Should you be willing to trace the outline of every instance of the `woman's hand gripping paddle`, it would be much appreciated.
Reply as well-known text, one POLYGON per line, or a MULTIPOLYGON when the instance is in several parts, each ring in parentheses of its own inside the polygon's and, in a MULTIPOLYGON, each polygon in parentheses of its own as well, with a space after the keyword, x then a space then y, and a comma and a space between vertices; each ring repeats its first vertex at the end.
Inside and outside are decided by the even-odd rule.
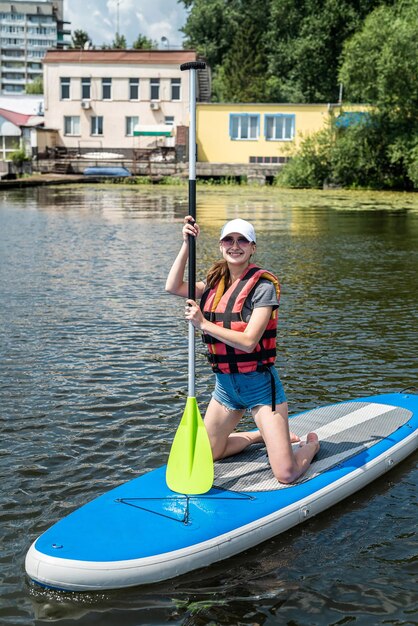
MULTIPOLYGON (((186 494, 200 494, 208 492, 213 485, 214 473, 213 459, 210 442, 195 397, 195 328, 189 321, 188 379, 188 397, 185 409, 174 439, 172 445, 167 465, 166 476, 167 486, 174 491, 186 494)), ((204 62, 190 62, 180 66, 180 70, 190 70, 190 100, 189 153, 189 213, 196 221, 196 71, 206 67, 204 62)), ((188 281, 188 295, 189 299, 195 300, 196 269, 196 242, 194 237, 189 236, 188 281)))

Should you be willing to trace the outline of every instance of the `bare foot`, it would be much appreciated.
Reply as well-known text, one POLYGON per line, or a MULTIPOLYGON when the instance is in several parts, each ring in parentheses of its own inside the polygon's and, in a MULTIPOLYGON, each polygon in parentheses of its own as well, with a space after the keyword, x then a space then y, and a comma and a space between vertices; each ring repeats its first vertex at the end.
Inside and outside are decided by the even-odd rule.
POLYGON ((291 443, 296 443, 300 442, 300 437, 299 437, 294 433, 290 431, 290 439, 291 443))
POLYGON ((302 441, 299 443, 300 447, 302 447, 308 445, 308 444, 312 446, 315 450, 314 456, 319 452, 320 446, 318 437, 316 433, 311 432, 310 434, 309 432, 306 438, 306 442, 302 441))

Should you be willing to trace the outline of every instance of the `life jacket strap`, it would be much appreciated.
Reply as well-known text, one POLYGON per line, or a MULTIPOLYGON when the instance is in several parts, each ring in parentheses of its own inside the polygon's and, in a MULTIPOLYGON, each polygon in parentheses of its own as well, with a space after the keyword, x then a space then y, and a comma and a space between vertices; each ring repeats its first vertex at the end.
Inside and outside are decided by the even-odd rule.
POLYGON ((257 367, 257 371, 268 371, 270 375, 271 383, 271 406, 273 413, 275 412, 276 408, 276 383, 272 369, 272 363, 271 365, 265 364, 259 364, 261 365, 257 367))
POLYGON ((220 354, 208 353, 207 356, 209 362, 213 365, 223 364, 225 363, 229 364, 250 362, 259 361, 256 370, 263 365, 267 367, 273 364, 260 362, 264 359, 274 358, 276 355, 276 348, 269 349, 266 349, 261 352, 251 353, 233 354, 233 361, 230 354, 220 354))

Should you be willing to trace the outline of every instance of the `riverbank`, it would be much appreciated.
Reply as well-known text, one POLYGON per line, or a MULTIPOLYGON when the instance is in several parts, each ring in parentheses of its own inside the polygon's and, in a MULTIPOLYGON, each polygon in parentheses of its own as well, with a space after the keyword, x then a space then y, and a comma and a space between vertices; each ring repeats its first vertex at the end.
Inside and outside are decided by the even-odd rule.
MULTIPOLYGON (((162 177, 136 176, 125 178, 117 178, 98 176, 87 176, 79 174, 50 173, 37 173, 20 178, 12 179, 0 179, 0 190, 22 188, 78 184, 107 184, 113 186, 126 185, 134 187, 138 185, 151 187, 156 185, 171 186, 187 186, 188 178, 167 175, 162 177)), ((214 171, 209 175, 201 176, 196 179, 197 184, 206 185, 215 189, 232 187, 236 188, 257 190, 257 194, 268 192, 276 188, 280 194, 297 193, 315 195, 322 192, 344 194, 379 194, 380 199, 384 194, 391 198, 398 195, 402 198, 416 196, 416 192, 394 191, 382 190, 378 191, 370 189, 346 189, 329 185, 323 189, 301 188, 297 189, 273 185, 270 179, 268 184, 256 183, 245 176, 221 176, 219 171, 214 171)))
MULTIPOLYGON (((0 188, 4 187, 3 182, 8 187, 21 187, 30 185, 51 184, 49 180, 71 180, 78 182, 85 182, 84 170, 89 167, 124 167, 132 173, 133 178, 141 178, 146 179, 152 183, 158 183, 170 178, 179 181, 188 181, 188 163, 181 162, 134 161, 130 160, 116 161, 68 159, 62 158, 58 160, 42 160, 37 162, 36 166, 37 172, 16 180, 0 180, 0 188), (22 185, 21 180, 25 181, 22 185)), ((196 179, 203 181, 219 181, 226 180, 231 182, 251 184, 258 186, 271 185, 284 163, 215 163, 197 162, 196 167, 196 179)), ((94 178, 89 175, 88 180, 94 178)))
POLYGON ((56 185, 76 183, 96 182, 100 179, 93 177, 86 177, 82 175, 58 174, 36 174, 29 176, 14 179, 0 180, 0 189, 6 189, 56 185))

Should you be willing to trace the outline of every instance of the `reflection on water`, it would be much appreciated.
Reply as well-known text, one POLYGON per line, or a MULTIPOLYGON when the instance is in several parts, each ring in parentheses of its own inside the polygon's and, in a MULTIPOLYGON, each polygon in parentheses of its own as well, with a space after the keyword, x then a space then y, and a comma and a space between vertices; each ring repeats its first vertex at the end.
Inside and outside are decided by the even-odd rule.
MULTIPOLYGON (((23 559, 30 542, 51 523, 108 488, 164 463, 184 405, 187 389, 187 335, 182 302, 164 293, 165 276, 180 244, 181 217, 187 212, 187 188, 85 186, 6 191, 0 198, 0 257, 2 358, 0 364, 1 420, 2 433, 0 465, 3 489, 0 623, 22 625, 59 620, 62 625, 79 619, 86 624, 147 624, 259 624, 410 623, 418 617, 416 586, 416 454, 370 487, 311 522, 228 562, 177 580, 141 589, 73 596, 44 591, 24 583, 23 559)), ((198 216, 203 232, 198 244, 198 274, 200 278, 217 254, 220 228, 224 221, 239 216, 254 222, 258 236, 257 262, 276 272, 282 283, 279 366, 293 412, 349 398, 417 386, 416 279, 418 263, 418 201, 414 195, 272 190, 198 187, 198 216)), ((198 342, 197 393, 202 412, 210 397, 212 378, 198 342)))

